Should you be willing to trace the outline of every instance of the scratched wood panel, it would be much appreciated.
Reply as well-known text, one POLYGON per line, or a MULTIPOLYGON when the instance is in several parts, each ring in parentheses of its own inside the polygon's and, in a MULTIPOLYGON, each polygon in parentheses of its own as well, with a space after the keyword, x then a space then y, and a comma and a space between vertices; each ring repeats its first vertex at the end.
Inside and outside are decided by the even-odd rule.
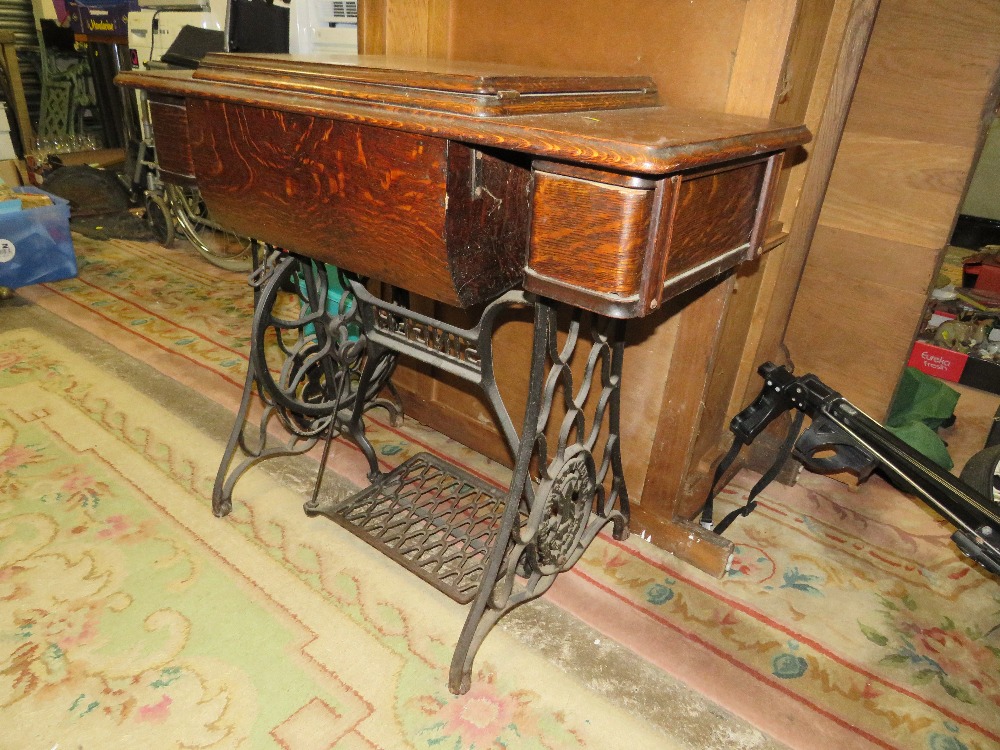
POLYGON ((734 281, 731 272, 667 303, 677 317, 673 352, 668 362, 664 362, 660 375, 647 383, 645 387, 661 390, 661 405, 654 431, 647 438, 656 467, 648 473, 643 491, 643 501, 637 508, 637 522, 641 523, 650 516, 668 520, 693 517, 704 500, 708 489, 704 485, 708 475, 694 463, 701 457, 692 452, 700 434, 693 427, 699 424, 707 406, 704 400, 707 380, 703 377, 690 377, 691 373, 710 372, 717 357, 721 331, 734 281), (659 467, 678 467, 680 471, 664 471, 659 467), (697 489, 691 486, 691 482, 702 485, 697 489))
POLYGON ((188 137, 188 123, 184 99, 177 97, 151 97, 149 103, 150 114, 155 138, 161 143, 173 144, 172 148, 158 149, 158 164, 164 180, 168 182, 187 181, 194 178, 195 172, 188 137))
POLYGON ((519 284, 523 277, 529 222, 531 181, 530 162, 516 155, 473 149, 461 143, 449 142, 447 149, 449 165, 446 239, 451 279, 456 295, 464 307, 490 298, 519 284))
POLYGON ((210 209, 220 222, 238 232, 452 304, 458 302, 452 286, 445 247, 446 148, 443 140, 263 109, 191 99, 189 111, 192 146, 201 191, 211 198, 210 209), (260 136, 245 140, 247 133, 260 136), (245 143, 237 149, 233 141, 245 143))
POLYGON ((652 190, 615 186, 564 176, 540 172, 535 174, 535 185, 528 265, 529 269, 544 276, 600 294, 627 297, 638 293, 652 214, 652 190))

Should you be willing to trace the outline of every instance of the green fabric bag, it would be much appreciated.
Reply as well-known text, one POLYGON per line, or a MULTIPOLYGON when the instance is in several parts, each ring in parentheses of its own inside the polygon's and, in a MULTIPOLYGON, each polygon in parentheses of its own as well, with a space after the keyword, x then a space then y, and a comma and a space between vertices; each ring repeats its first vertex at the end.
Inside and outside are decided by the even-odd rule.
POLYGON ((937 430, 952 420, 960 394, 942 381, 911 367, 906 367, 889 411, 885 425, 886 429, 908 445, 949 471, 955 466, 943 440, 937 434, 937 430))

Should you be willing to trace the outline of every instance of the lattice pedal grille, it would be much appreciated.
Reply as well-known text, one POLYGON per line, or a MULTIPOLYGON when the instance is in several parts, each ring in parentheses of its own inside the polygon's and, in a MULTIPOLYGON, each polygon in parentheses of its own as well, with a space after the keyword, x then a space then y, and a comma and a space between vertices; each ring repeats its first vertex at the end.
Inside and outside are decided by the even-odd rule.
POLYGON ((481 583, 488 557, 494 545, 504 512, 506 492, 493 487, 441 459, 425 453, 414 456, 358 494, 338 504, 307 506, 306 512, 322 514, 341 524, 460 603, 470 603, 481 583))

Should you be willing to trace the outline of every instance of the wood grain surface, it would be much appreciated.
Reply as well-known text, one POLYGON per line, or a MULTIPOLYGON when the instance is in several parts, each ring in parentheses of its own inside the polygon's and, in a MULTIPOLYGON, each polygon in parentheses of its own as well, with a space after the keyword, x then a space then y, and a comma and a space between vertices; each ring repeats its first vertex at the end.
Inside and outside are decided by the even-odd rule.
POLYGON ((740 167, 682 179, 679 189, 671 242, 666 259, 666 278, 679 274, 710 259, 714 255, 749 243, 757 217, 758 204, 764 184, 766 162, 756 162, 740 167))
MULTIPOLYGON (((414 99, 428 92, 447 91, 460 94, 505 95, 531 95, 592 93, 605 94, 619 92, 633 97, 631 106, 640 106, 648 93, 656 94, 656 84, 647 76, 612 75, 539 66, 520 66, 505 64, 377 55, 271 55, 209 52, 193 76, 197 80, 232 82, 248 76, 266 76, 277 87, 291 87, 312 82, 322 91, 325 85, 335 90, 338 84, 358 83, 397 89, 410 89, 414 99)), ((558 98, 539 96, 538 103, 542 111, 560 111, 558 98)))
POLYGON ((984 133, 984 117, 992 117, 1000 89, 1000 5, 994 0, 882 0, 839 148, 787 334, 788 347, 797 366, 814 372, 878 420, 886 414, 923 314, 928 289, 937 271, 939 253, 949 240, 984 133), (866 250, 863 262, 858 262, 860 248, 866 250), (822 335, 816 321, 824 321, 822 335))
POLYGON ((162 148, 157 149, 157 160, 162 179, 166 182, 189 183, 195 179, 195 171, 191 153, 186 106, 184 98, 159 96, 149 98, 149 108, 153 130, 157 144, 162 144, 162 148))
POLYGON ((117 75, 117 83, 161 93, 262 107, 291 114, 303 114, 460 141, 550 159, 640 175, 659 175, 782 150, 806 142, 810 136, 804 126, 781 124, 764 119, 660 106, 589 112, 577 112, 480 118, 460 113, 431 111, 369 101, 353 101, 331 96, 307 95, 274 87, 267 77, 246 76, 241 84, 194 80, 189 71, 134 71, 117 75))
POLYGON ((366 276, 371 276, 454 304, 445 247, 446 141, 264 109, 193 99, 188 103, 192 146, 200 187, 216 220, 235 231, 366 276))
POLYGON ((653 191, 611 185, 538 171, 535 176, 528 268, 537 274, 601 295, 632 297, 638 294, 652 215, 653 191))
POLYGON ((448 162, 448 198, 446 222, 446 245, 451 283, 460 306, 465 307, 487 300, 522 283, 529 228, 532 182, 529 162, 514 155, 477 149, 452 141, 447 144, 448 162))

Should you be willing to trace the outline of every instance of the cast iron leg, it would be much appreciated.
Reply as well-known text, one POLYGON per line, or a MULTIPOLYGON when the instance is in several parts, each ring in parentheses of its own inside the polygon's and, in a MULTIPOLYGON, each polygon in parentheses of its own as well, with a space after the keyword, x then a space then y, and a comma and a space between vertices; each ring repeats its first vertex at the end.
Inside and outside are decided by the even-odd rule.
POLYGON ((397 358, 393 352, 382 352, 374 361, 367 356, 367 345, 357 307, 349 292, 342 297, 337 311, 329 310, 328 281, 324 265, 275 250, 250 278, 255 288, 255 307, 251 336, 250 360, 239 411, 218 471, 213 492, 213 512, 219 517, 231 512, 233 487, 253 465, 269 458, 301 454, 312 449, 320 439, 331 440, 336 434, 346 434, 360 446, 369 464, 369 476, 378 474, 377 456, 364 432, 363 413, 377 406, 386 408, 394 422, 400 420, 399 404, 379 397, 380 390, 387 384, 397 358), (247 425, 255 391, 265 406, 256 430, 247 425), (233 470, 229 469, 239 451, 244 458, 233 470))
MULTIPOLYGON (((581 385, 575 391, 570 363, 578 342, 580 323, 579 313, 570 324, 566 343, 558 349, 555 309, 545 301, 535 303, 535 320, 528 400, 520 437, 511 445, 516 460, 502 523, 481 585, 466 620, 450 668, 449 689, 459 695, 469 689, 474 658, 483 640, 500 618, 518 606, 544 594, 558 574, 572 568, 603 526, 612 523, 615 539, 627 537, 628 501, 620 455, 619 406, 624 329, 619 322, 598 318, 593 325, 593 338, 581 385), (550 458, 548 445, 555 428, 547 429, 555 404, 561 401, 562 416, 550 458), (599 455, 595 455, 603 425, 608 429, 599 455), (589 411, 593 416, 589 429, 584 414, 589 411), (531 463, 542 468, 532 477, 531 463)), ((491 369, 484 360, 484 389, 495 409, 500 407, 491 369)))

